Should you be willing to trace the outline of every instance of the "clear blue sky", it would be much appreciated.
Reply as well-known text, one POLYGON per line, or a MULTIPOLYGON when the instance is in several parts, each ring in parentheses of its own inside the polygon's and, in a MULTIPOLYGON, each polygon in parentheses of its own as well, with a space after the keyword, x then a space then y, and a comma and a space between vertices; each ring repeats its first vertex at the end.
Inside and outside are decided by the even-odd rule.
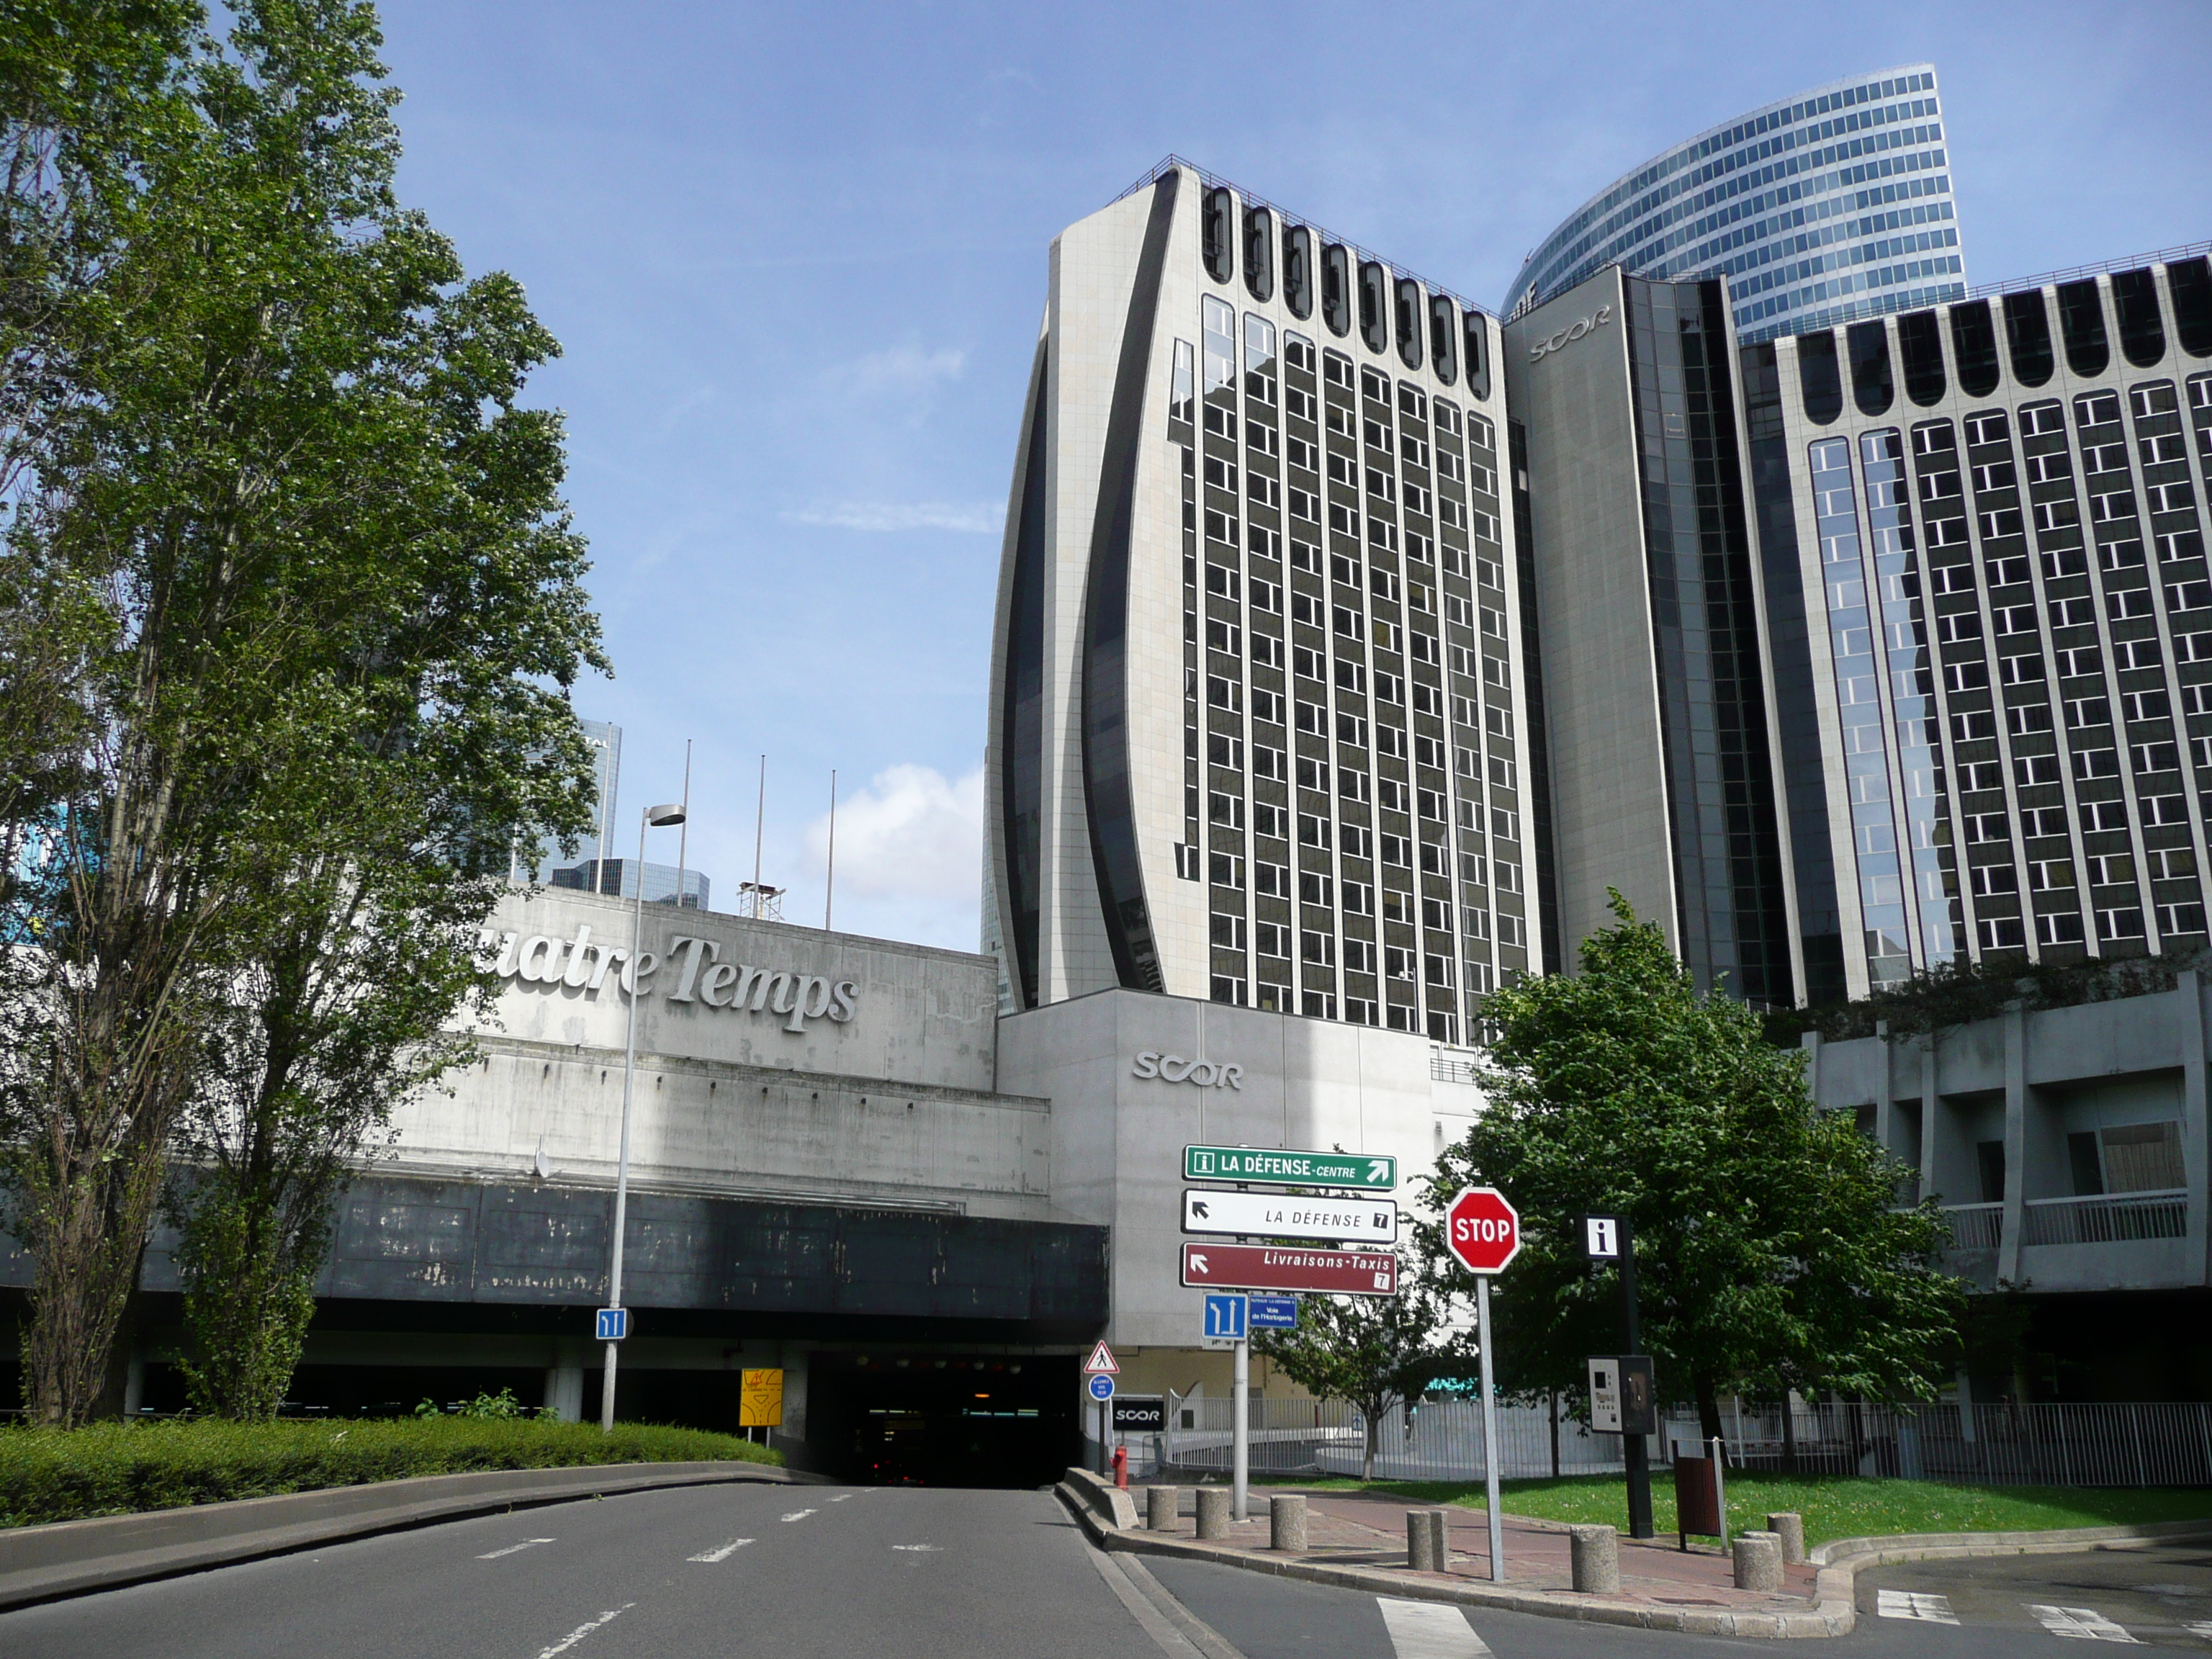
POLYGON ((756 757, 769 755, 765 875, 793 889, 788 915, 820 923, 828 772, 840 771, 839 927, 975 949, 988 636, 1005 497, 1052 238, 1173 150, 1484 302, 1496 303, 1528 248, 1593 190, 1683 136, 1806 86, 1920 58, 1938 65, 1970 282, 1987 283, 2212 238, 2212 3, 2148 3, 1441 6, 636 5, 392 0, 384 15, 407 149, 402 191, 457 243, 471 270, 512 270, 566 348, 533 395, 568 412, 572 500, 617 674, 578 689, 579 711, 624 726, 623 814, 678 792, 685 738, 696 739, 690 853, 726 909, 752 867, 756 757))

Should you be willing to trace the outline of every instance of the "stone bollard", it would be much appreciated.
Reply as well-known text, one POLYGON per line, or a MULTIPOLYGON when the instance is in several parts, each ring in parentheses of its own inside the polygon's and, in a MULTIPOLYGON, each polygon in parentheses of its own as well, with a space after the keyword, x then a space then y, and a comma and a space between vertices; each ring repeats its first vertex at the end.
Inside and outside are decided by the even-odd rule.
POLYGON ((1307 1516, 1306 1498, 1302 1495, 1273 1495, 1270 1500, 1271 1539, 1270 1548, 1277 1551, 1304 1552, 1307 1547, 1307 1516))
POLYGON ((1177 1524, 1180 1494, 1177 1487, 1156 1486, 1148 1489, 1146 1503, 1146 1523, 1148 1529, 1158 1531, 1175 1531, 1177 1524))
POLYGON ((1573 1589, 1577 1592, 1598 1594, 1617 1593, 1620 1589, 1618 1534, 1612 1524, 1578 1524, 1570 1527, 1573 1589))
POLYGON ((1197 1537, 1201 1540, 1221 1539, 1229 1534, 1231 1493, 1228 1488, 1201 1486, 1196 1490, 1197 1537))
POLYGON ((1443 1571, 1448 1565, 1444 1510, 1439 1510, 1407 1511, 1408 1569, 1416 1571, 1443 1571))
POLYGON ((1784 1512, 1766 1515, 1766 1529, 1778 1534, 1781 1541, 1782 1559, 1785 1564, 1803 1564, 1806 1559, 1802 1516, 1795 1512, 1784 1512))
POLYGON ((1747 1531, 1737 1535, 1733 1541, 1735 1586, 1739 1589, 1772 1592, 1783 1589, 1782 1543, 1778 1534, 1771 1531, 1747 1531))

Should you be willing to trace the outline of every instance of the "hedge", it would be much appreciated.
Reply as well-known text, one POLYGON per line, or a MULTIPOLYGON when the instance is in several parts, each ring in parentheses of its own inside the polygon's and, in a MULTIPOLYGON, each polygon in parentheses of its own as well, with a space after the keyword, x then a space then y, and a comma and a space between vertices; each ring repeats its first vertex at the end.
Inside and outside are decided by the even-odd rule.
POLYGON ((748 1461, 780 1465, 781 1454, 729 1435, 666 1426, 623 1424, 605 1435, 596 1425, 447 1417, 242 1425, 215 1419, 102 1423, 72 1431, 19 1426, 0 1428, 0 1527, 15 1527, 449 1473, 659 1462, 748 1461))

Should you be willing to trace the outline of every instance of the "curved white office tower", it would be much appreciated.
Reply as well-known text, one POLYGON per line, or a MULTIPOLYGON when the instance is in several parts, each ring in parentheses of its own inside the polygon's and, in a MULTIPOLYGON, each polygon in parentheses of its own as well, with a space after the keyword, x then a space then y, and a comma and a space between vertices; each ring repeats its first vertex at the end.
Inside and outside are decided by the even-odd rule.
POLYGON ((1118 986, 1464 1041, 1471 999, 1546 959, 1534 896, 1546 792, 1515 551, 1496 322, 1475 307, 1297 216, 1171 160, 1124 197, 1056 237, 1009 505, 995 628, 988 757, 986 943, 1002 961, 1004 1006, 1025 1010, 1118 986))
POLYGON ((1934 66, 1922 63, 1804 91, 1686 140, 1623 176, 1572 213, 1532 252, 1516 280, 1506 310, 1516 317, 1614 263, 1643 277, 1726 275, 1735 329, 1746 343, 1963 298, 1965 267, 1934 66))

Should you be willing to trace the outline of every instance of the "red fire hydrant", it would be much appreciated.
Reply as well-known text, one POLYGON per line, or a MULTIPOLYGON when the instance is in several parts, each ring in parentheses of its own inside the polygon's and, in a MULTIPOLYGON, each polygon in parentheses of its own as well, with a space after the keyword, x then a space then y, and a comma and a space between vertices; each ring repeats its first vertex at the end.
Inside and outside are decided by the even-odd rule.
POLYGON ((1112 1452, 1112 1464, 1116 1488, 1125 1490, 1129 1486, 1127 1468, 1128 1457, 1126 1447, 1116 1446, 1112 1452))

